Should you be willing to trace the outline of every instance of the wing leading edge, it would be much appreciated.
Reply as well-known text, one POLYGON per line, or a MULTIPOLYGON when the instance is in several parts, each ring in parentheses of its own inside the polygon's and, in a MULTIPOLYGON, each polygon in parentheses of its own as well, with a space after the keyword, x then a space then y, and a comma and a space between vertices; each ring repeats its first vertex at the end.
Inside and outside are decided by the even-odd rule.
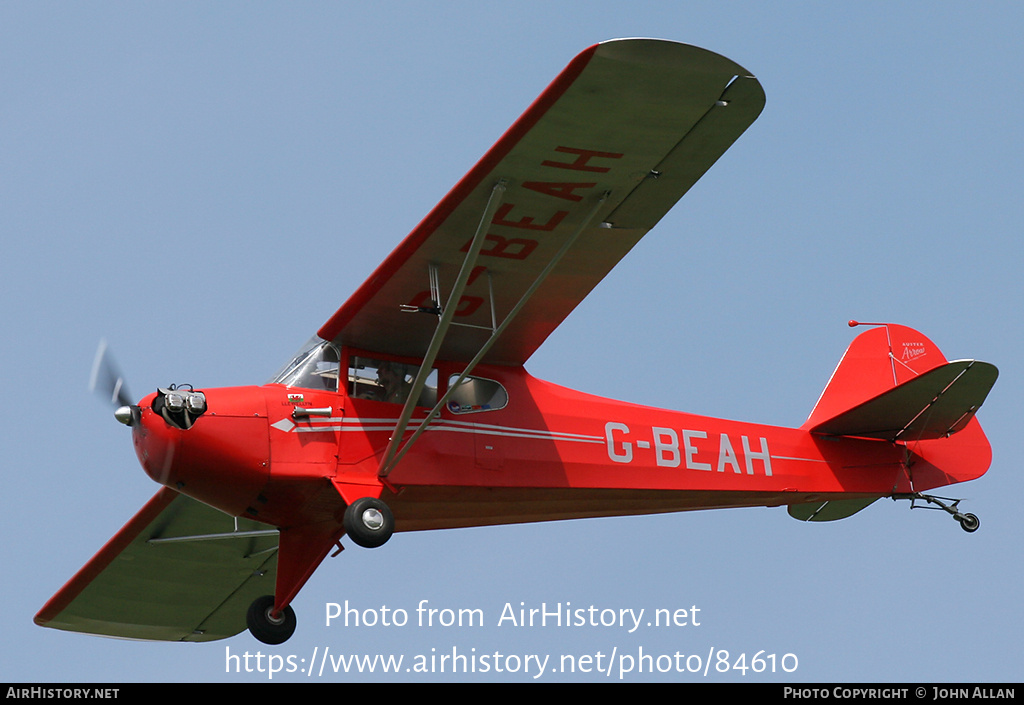
POLYGON ((392 253, 318 332, 319 337, 364 349, 411 357, 422 356, 435 330, 437 306, 456 306, 455 325, 448 333, 438 356, 442 359, 469 361, 511 310, 519 311, 482 361, 500 364, 521 364, 635 244, 707 170, 760 114, 765 96, 757 80, 733 61, 699 48, 662 40, 628 39, 598 44, 579 54, 474 167, 392 253), (486 237, 459 300, 444 301, 461 268, 475 232, 482 227, 486 237), (531 292, 536 280, 565 244, 578 238, 546 278, 531 292), (500 203, 489 202, 498 183, 505 187, 500 203), (517 309, 526 291, 535 295, 517 309))
POLYGON ((265 524, 234 518, 168 488, 162 488, 36 615, 35 624, 58 629, 131 639, 170 641, 209 641, 232 636, 244 630, 246 609, 257 596, 274 593, 278 538, 265 524))

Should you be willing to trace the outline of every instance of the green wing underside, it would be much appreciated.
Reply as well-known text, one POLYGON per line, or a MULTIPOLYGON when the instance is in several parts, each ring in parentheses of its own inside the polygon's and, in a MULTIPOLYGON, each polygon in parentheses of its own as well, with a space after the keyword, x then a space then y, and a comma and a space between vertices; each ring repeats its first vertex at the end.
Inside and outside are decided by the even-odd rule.
POLYGON ((337 344, 420 358, 435 333, 436 317, 404 313, 402 305, 424 304, 432 267, 444 300, 461 269, 467 249, 499 180, 507 185, 498 211, 488 224, 486 244, 476 262, 479 274, 469 282, 455 320, 461 325, 446 336, 440 351, 441 360, 470 361, 491 333, 493 318, 504 320, 569 241, 572 250, 553 267, 482 360, 490 364, 523 364, 548 336, 759 116, 766 100, 760 84, 739 65, 707 50, 662 40, 630 39, 604 42, 579 55, 556 80, 317 333, 337 344))
POLYGON ((246 629, 245 616, 248 606, 257 596, 273 594, 276 576, 278 536, 264 524, 234 518, 167 488, 161 490, 36 616, 36 623, 46 627, 130 639, 170 641, 209 641, 232 636, 246 629))

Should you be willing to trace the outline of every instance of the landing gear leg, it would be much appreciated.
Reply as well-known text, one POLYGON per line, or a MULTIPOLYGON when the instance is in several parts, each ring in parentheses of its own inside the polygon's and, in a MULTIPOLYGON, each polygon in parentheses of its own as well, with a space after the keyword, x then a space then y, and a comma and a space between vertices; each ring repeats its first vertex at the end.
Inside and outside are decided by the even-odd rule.
POLYGON ((296 619, 295 614, 291 606, 287 606, 277 614, 274 613, 275 598, 272 594, 255 599, 247 613, 247 625, 251 634, 260 641, 267 644, 274 645, 283 643, 294 633, 296 626, 296 619))
POLYGON ((958 508, 960 499, 954 500, 915 492, 913 493, 892 495, 893 500, 908 499, 912 501, 911 508, 923 508, 940 509, 950 514, 961 526, 964 531, 971 533, 977 531, 980 526, 980 521, 977 516, 971 513, 961 513, 958 508), (919 500, 928 503, 925 505, 918 505, 914 503, 919 500), (934 503, 938 507, 930 507, 926 505, 934 503))

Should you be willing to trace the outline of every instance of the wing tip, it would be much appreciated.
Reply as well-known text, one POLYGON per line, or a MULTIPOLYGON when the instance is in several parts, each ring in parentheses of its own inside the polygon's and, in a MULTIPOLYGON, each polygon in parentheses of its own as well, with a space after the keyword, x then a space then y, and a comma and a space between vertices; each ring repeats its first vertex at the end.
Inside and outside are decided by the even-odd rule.
POLYGON ((709 71, 720 72, 730 72, 734 75, 753 78, 753 74, 736 62, 721 54, 695 45, 668 39, 647 37, 628 37, 605 40, 592 47, 602 57, 622 61, 668 66, 684 65, 690 69, 697 66, 709 71))

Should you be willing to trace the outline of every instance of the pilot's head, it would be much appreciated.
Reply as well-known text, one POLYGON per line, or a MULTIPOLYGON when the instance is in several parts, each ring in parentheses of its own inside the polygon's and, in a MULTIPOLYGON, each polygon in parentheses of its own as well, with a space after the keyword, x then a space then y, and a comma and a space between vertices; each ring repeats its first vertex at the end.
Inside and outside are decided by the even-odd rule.
POLYGON ((382 361, 377 369, 377 376, 378 382, 386 386, 402 380, 404 376, 403 365, 388 361, 382 361))

